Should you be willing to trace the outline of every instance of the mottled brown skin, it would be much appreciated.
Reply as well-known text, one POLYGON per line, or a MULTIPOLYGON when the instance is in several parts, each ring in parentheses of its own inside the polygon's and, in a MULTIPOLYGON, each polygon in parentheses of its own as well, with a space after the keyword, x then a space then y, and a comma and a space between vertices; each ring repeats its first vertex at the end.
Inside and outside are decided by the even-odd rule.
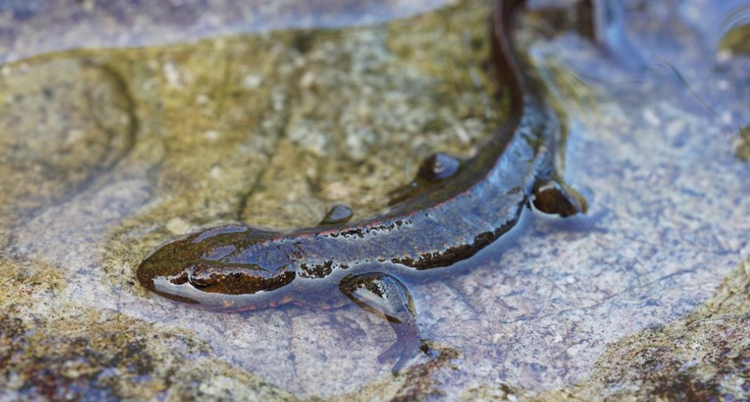
MULTIPOLYGON (((211 310, 240 311, 271 307, 289 303, 317 305, 323 307, 339 305, 348 298, 367 310, 381 315, 389 321, 398 335, 398 340, 388 353, 400 358, 393 371, 397 371, 416 352, 429 350, 420 339, 413 306, 408 290, 398 278, 423 270, 449 266, 471 257, 515 226, 539 183, 549 183, 555 180, 553 157, 561 131, 557 116, 544 101, 539 84, 520 72, 519 62, 508 40, 510 15, 519 1, 498 2, 492 21, 492 36, 499 79, 503 80, 511 98, 511 117, 504 127, 498 130, 478 155, 468 161, 456 161, 445 155, 437 155, 426 160, 412 186, 409 197, 395 205, 382 216, 351 223, 327 225, 284 233, 269 231, 238 224, 207 229, 166 245, 147 258, 138 268, 138 279, 144 287, 162 296, 211 310)), ((582 211, 585 204, 555 203, 577 198, 565 193, 567 187, 545 185, 544 212, 571 215, 582 211)))

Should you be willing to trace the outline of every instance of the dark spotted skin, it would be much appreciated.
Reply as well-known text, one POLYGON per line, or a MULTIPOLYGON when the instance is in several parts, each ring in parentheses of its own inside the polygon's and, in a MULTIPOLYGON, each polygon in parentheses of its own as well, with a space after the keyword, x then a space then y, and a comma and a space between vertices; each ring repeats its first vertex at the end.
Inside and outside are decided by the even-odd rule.
MULTIPOLYGON (((381 216, 350 223, 336 223, 284 233, 264 230, 237 224, 207 229, 166 245, 147 258, 138 268, 137 276, 143 286, 159 295, 210 310, 239 311, 271 307, 289 303, 302 304, 313 303, 324 308, 341 304, 349 299, 368 310, 382 315, 390 321, 399 338, 391 352, 400 357, 395 370, 417 351, 429 349, 420 341, 408 290, 397 277, 433 268, 447 267, 472 256, 513 228, 539 184, 555 181, 553 157, 561 131, 558 118, 541 96, 539 84, 520 72, 519 63, 508 40, 510 14, 518 1, 498 2, 492 21, 491 31, 498 74, 510 94, 512 108, 508 122, 495 133, 479 154, 470 160, 458 161, 446 155, 434 156, 425 161, 414 183, 416 191, 381 216), (376 298, 361 297, 363 292, 376 298)), ((548 193, 544 198, 545 212, 556 213, 555 201, 576 198, 566 194, 555 196, 548 193)), ((560 212, 565 216, 580 212, 582 208, 563 201, 560 212)), ((565 187, 544 185, 546 191, 564 191, 565 187)))

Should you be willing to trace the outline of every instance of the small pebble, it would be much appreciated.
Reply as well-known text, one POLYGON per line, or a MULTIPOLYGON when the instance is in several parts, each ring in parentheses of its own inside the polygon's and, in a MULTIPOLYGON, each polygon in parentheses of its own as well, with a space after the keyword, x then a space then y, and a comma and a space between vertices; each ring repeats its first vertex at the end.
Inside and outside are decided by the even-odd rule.
POLYGON ((177 217, 169 220, 166 227, 171 233, 176 235, 180 235, 188 233, 191 229, 191 225, 183 219, 177 217))

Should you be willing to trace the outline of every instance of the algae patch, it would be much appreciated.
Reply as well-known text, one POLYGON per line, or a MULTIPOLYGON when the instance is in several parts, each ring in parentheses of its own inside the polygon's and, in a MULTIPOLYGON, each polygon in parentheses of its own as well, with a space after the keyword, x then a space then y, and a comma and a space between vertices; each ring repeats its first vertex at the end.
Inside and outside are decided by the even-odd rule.
POLYGON ((741 129, 740 128, 738 144, 736 146, 736 154, 738 158, 746 162, 750 162, 750 126, 748 126, 741 129))

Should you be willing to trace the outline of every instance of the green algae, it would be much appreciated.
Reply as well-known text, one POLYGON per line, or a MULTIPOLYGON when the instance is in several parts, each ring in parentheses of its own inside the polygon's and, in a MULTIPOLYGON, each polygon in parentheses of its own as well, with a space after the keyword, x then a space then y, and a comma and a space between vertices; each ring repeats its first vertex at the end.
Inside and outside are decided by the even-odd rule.
POLYGON ((726 50, 731 52, 736 55, 750 54, 750 42, 748 42, 748 37, 750 37, 750 24, 735 26, 723 35, 719 43, 719 49, 726 50))
POLYGON ((169 197, 171 201, 143 216, 143 220, 179 218, 197 226, 220 219, 244 221, 257 226, 286 227, 313 226, 321 220, 332 203, 342 202, 351 206, 356 218, 375 214, 387 206, 389 191, 408 182, 423 156, 442 150, 465 156, 503 120, 502 108, 497 107, 497 88, 493 85, 486 14, 476 7, 460 13, 451 8, 432 15, 375 27, 338 30, 271 32, 267 34, 219 39, 166 48, 114 52, 110 55, 92 54, 100 63, 117 66, 120 75, 127 78, 139 105, 143 129, 138 147, 159 142, 166 150, 162 160, 132 162, 155 164, 159 176, 155 197, 169 197))
POLYGON ((743 161, 750 162, 750 126, 739 129, 739 140, 736 146, 736 156, 743 161))

